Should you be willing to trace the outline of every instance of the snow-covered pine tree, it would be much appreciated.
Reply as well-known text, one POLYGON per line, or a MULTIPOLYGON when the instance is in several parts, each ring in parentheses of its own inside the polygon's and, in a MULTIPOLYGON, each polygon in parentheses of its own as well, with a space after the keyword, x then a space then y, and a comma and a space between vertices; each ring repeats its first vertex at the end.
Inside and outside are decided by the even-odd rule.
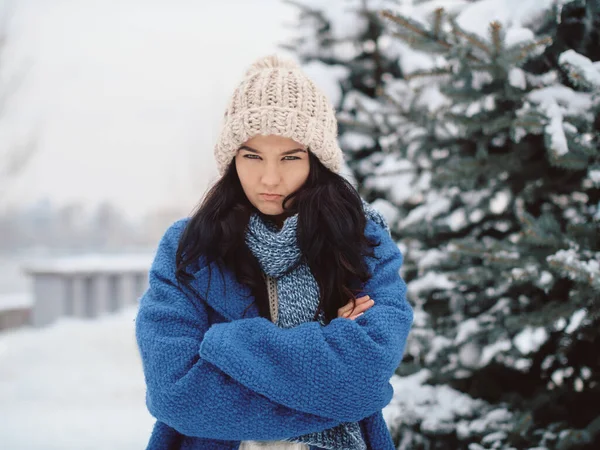
MULTIPOLYGON (((489 448, 597 448, 599 442, 598 329, 600 200, 598 66, 597 45, 598 1, 503 1, 453 2, 434 0, 426 2, 393 2, 389 26, 377 38, 377 49, 390 60, 399 59, 402 70, 382 75, 382 90, 372 93, 348 88, 338 102, 340 121, 347 124, 340 138, 361 193, 384 211, 406 256, 403 270, 417 314, 405 361, 399 369, 388 417, 400 448, 478 449, 489 448)), ((307 33, 302 51, 331 65, 331 52, 325 58, 321 48, 329 44, 307 33)))
MULTIPOLYGON (((563 46, 553 60, 550 45, 561 29, 558 16, 554 27, 547 26, 549 17, 560 10, 553 5, 522 22, 526 27, 508 27, 499 22, 490 22, 488 36, 469 30, 470 21, 493 2, 485 1, 464 10, 457 18, 447 17, 441 8, 428 26, 392 11, 385 13, 398 37, 413 47, 440 55, 438 67, 411 73, 406 77, 421 82, 420 91, 410 90, 415 101, 407 104, 405 82, 399 95, 388 85, 388 97, 397 107, 397 129, 390 129, 388 152, 410 162, 410 169, 428 177, 422 201, 398 219, 397 232, 412 243, 411 257, 419 270, 408 286, 420 314, 411 351, 416 363, 430 371, 429 384, 445 384, 491 404, 506 405, 512 415, 502 434, 482 436, 477 448, 499 448, 495 446, 558 448, 596 448, 600 443, 600 359, 600 264, 600 63, 591 60, 596 50, 592 45, 588 55, 563 46), (543 53, 549 69, 537 74, 526 71, 524 63, 543 53), (419 105, 428 104, 427 115, 419 105)), ((578 23, 583 32, 599 20, 596 0, 587 4, 590 14, 578 23)))

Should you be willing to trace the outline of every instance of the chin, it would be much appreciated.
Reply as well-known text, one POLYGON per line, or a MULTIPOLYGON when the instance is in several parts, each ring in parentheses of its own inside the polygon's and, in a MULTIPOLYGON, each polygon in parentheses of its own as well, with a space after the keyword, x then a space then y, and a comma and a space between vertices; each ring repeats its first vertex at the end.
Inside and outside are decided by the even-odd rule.
POLYGON ((282 214, 284 211, 281 205, 279 204, 266 204, 261 202, 259 205, 255 205, 256 207, 262 214, 276 216, 282 214))

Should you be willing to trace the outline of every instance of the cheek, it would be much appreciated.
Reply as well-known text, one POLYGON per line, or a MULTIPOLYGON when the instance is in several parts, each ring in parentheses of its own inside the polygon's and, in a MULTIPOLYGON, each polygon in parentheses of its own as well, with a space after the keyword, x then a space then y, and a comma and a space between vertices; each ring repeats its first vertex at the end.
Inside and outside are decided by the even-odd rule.
POLYGON ((240 183, 245 191, 252 183, 252 172, 249 168, 247 164, 244 164, 244 162, 237 158, 236 163, 236 170, 240 183))
POLYGON ((295 190, 304 184, 309 175, 310 169, 308 161, 305 163, 303 162, 292 169, 288 175, 288 180, 290 181, 289 186, 291 190, 295 190))

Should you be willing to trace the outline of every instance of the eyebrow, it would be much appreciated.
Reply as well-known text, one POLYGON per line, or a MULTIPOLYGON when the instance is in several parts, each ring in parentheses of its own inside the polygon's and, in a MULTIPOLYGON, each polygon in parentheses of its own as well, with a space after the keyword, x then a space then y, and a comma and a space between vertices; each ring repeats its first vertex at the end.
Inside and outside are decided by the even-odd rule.
MULTIPOLYGON (((306 153, 306 150, 305 150, 301 148, 298 148, 290 150, 280 153, 283 155, 289 155, 300 152, 306 153)), ((239 150, 246 150, 255 153, 260 153, 259 151, 248 146, 244 145, 239 148, 239 150)))

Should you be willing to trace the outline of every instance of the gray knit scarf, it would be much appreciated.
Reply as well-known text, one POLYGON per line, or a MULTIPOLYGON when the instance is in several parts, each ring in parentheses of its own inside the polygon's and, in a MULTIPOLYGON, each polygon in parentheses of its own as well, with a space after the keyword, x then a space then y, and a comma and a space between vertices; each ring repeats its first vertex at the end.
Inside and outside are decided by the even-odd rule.
MULTIPOLYGON (((258 261, 263 271, 277 280, 279 310, 276 325, 282 328, 290 328, 312 320, 318 305, 319 297, 319 289, 317 283, 307 265, 301 261, 301 252, 297 244, 296 231, 298 219, 298 214, 286 218, 280 231, 273 223, 263 220, 259 214, 253 213, 250 218, 246 234, 246 243, 258 261)), ((286 441, 303 443, 325 449, 337 450, 341 449, 356 450, 366 450, 366 445, 363 439, 358 422, 347 422, 326 430, 285 439, 286 441)), ((384 227, 390 233, 384 217, 363 200, 363 206, 366 216, 384 227)), ((324 313, 320 311, 319 322, 324 325, 324 313)))

